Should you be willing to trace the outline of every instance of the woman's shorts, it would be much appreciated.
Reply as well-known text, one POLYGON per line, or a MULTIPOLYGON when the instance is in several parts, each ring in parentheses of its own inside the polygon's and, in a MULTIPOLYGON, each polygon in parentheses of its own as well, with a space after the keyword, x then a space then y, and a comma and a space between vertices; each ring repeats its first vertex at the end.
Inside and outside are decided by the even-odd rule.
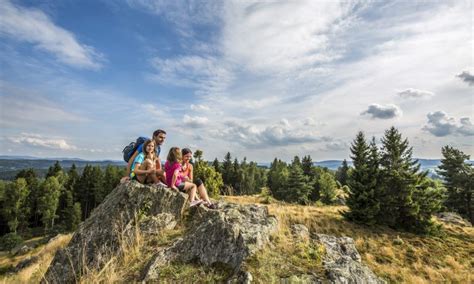
POLYGON ((197 187, 201 186, 203 183, 203 181, 201 179, 197 178, 194 183, 195 183, 197 187))
POLYGON ((186 192, 185 189, 185 183, 183 182, 181 183, 176 187, 180 190, 178 191, 180 191, 184 193, 186 192))

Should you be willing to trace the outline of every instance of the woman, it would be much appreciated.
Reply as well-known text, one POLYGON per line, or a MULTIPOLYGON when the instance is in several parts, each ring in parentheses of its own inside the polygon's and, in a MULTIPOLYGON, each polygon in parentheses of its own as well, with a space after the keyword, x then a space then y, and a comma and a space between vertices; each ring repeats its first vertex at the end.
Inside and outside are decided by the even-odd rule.
POLYGON ((197 187, 197 191, 200 197, 204 200, 204 204, 211 209, 217 209, 217 206, 211 202, 208 196, 207 191, 202 180, 198 178, 196 179, 193 178, 193 165, 189 162, 192 158, 192 151, 188 148, 183 148, 181 152, 182 154, 182 166, 181 164, 182 171, 182 175, 186 181, 193 182, 197 187))

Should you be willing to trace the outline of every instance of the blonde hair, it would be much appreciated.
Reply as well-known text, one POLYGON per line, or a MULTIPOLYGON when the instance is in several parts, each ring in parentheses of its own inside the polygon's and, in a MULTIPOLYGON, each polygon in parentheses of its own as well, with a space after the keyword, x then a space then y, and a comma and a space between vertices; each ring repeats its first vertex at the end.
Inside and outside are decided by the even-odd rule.
POLYGON ((172 147, 169 151, 167 158, 167 160, 169 163, 180 162, 182 161, 182 156, 181 151, 179 147, 172 147))
POLYGON ((145 141, 143 145, 142 151, 145 157, 151 159, 153 161, 155 161, 156 157, 156 146, 154 140, 150 139, 149 139, 145 141), (147 153, 146 150, 147 146, 151 143, 152 143, 154 147, 152 153, 147 153))

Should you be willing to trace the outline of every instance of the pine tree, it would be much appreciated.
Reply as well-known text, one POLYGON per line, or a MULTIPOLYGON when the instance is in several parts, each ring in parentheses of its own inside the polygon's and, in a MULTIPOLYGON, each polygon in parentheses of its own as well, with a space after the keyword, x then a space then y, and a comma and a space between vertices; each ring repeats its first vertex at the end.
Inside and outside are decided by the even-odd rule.
POLYGON ((213 162, 212 164, 216 172, 222 173, 221 167, 219 162, 217 158, 218 157, 216 157, 213 162))
POLYGON ((243 176, 243 173, 241 169, 237 158, 235 158, 233 163, 232 166, 232 173, 231 184, 234 190, 234 194, 237 195, 242 195, 241 189, 241 185, 243 176))
POLYGON ((49 168, 45 178, 47 179, 48 177, 57 176, 58 173, 62 171, 62 167, 60 165, 59 161, 56 161, 54 165, 50 167, 49 168))
POLYGON ((12 182, 5 185, 3 200, 2 214, 7 222, 10 232, 16 233, 18 228, 26 228, 28 225, 27 220, 29 213, 29 207, 24 205, 28 204, 27 203, 27 199, 29 192, 25 178, 20 178, 12 182))
POLYGON ((224 184, 230 186, 232 185, 233 172, 232 159, 230 152, 228 152, 225 156, 224 160, 222 164, 222 175, 224 184))
POLYGON ((470 156, 457 149, 449 146, 442 147, 443 158, 437 172, 443 179, 444 184, 447 190, 447 198, 445 202, 446 207, 457 212, 466 217, 474 224, 474 214, 473 210, 474 206, 473 202, 474 188, 473 189, 474 179, 474 167, 465 161, 469 160, 470 156))
POLYGON ((346 185, 348 185, 348 177, 349 167, 347 163, 346 159, 344 159, 341 166, 337 169, 336 176, 337 181, 343 186, 346 185))
POLYGON ((272 194, 276 199, 283 200, 287 197, 288 188, 286 187, 288 182, 289 172, 288 168, 285 162, 282 161, 275 158, 271 165, 268 175, 267 183, 270 190, 272 194))
POLYGON ((306 156, 304 156, 302 160, 302 168, 305 175, 309 177, 312 175, 312 171, 313 165, 312 159, 310 155, 306 156))
POLYGON ((118 167, 110 165, 108 165, 105 170, 104 176, 103 179, 103 185, 102 183, 104 197, 108 195, 120 182, 120 180, 122 176, 120 172, 119 171, 118 167))
POLYGON ((350 220, 359 223, 372 224, 376 223, 379 212, 380 206, 377 194, 376 195, 377 185, 377 179, 378 175, 374 174, 375 169, 378 168, 378 153, 376 145, 373 143, 368 147, 363 131, 358 133, 351 146, 351 158, 353 161, 354 168, 348 181, 350 190, 349 195, 346 201, 346 205, 349 207, 349 211, 344 213, 344 216, 350 220))
POLYGON ((292 202, 296 202, 300 204, 309 204, 309 196, 311 192, 311 188, 308 183, 308 178, 304 174, 299 159, 296 155, 292 163, 289 174, 287 186, 287 193, 284 197, 284 201, 285 200, 292 202))
POLYGON ((88 217, 90 213, 93 208, 95 202, 94 199, 94 195, 93 188, 94 190, 93 170, 92 166, 86 165, 78 182, 76 183, 74 192, 76 193, 77 199, 74 201, 78 201, 81 205, 82 213, 83 213, 82 220, 84 220, 88 217))
POLYGON ((39 181, 36 173, 33 168, 27 168, 29 169, 24 169, 19 172, 15 177, 15 179, 23 178, 26 180, 29 191, 28 198, 26 206, 28 206, 30 214, 29 219, 30 226, 37 227, 40 225, 40 217, 37 211, 37 202, 39 194, 39 181))

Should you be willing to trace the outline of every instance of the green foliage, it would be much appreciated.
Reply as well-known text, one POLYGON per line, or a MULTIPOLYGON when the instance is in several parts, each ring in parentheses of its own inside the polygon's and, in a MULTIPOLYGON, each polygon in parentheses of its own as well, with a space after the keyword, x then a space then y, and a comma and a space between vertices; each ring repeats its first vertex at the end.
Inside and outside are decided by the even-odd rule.
POLYGON ((306 156, 305 155, 302 159, 302 163, 301 161, 303 171, 305 175, 309 177, 312 176, 312 172, 313 164, 312 159, 310 155, 306 156))
POLYGON ((5 184, 5 187, 2 201, 3 203, 2 214, 8 224, 10 231, 16 233, 18 228, 26 228, 28 224, 27 225, 27 220, 29 213, 29 207, 24 205, 28 204, 27 203, 27 199, 29 192, 25 178, 19 178, 13 182, 5 184))
POLYGON ((474 183, 474 170, 473 166, 466 162, 470 157, 470 156, 457 149, 449 146, 442 147, 443 158, 437 172, 443 179, 444 184, 447 190, 447 196, 445 204, 448 209, 455 211, 469 219, 474 224, 473 199, 474 191, 473 185, 474 183))
POLYGON ((286 186, 288 182, 289 172, 288 168, 285 162, 282 161, 275 158, 271 165, 268 175, 267 183, 270 190, 272 194, 275 198, 280 200, 284 200, 286 196, 286 186))
POLYGON ((6 234, 0 238, 0 246, 1 250, 10 250, 22 243, 23 241, 22 237, 20 236, 15 232, 11 232, 11 233, 6 234))
POLYGON ((61 186, 58 180, 55 176, 50 176, 42 183, 41 188, 41 195, 38 200, 38 209, 42 217, 41 219, 44 226, 45 230, 54 228, 54 220, 58 217, 56 214, 58 206, 59 201, 59 197, 61 193, 61 186))
POLYGON ((290 172, 288 178, 288 182, 286 185, 286 193, 284 199, 292 202, 296 202, 300 204, 309 204, 309 197, 311 192, 311 188, 308 183, 308 177, 305 176, 298 157, 296 156, 292 163, 290 168, 290 172))
POLYGON ((321 201, 326 204, 333 204, 336 198, 336 192, 337 186, 334 176, 327 172, 323 172, 325 173, 322 173, 318 180, 320 192, 321 201))
POLYGON ((50 167, 49 168, 47 173, 45 177, 46 179, 50 177, 56 176, 60 173, 58 172, 62 172, 62 167, 60 165, 59 161, 56 161, 54 165, 50 167))
POLYGON ((194 156, 196 160, 194 164, 194 172, 193 174, 195 179, 200 178, 204 183, 208 192, 209 196, 213 197, 217 197, 219 195, 220 191, 224 184, 223 182, 222 175, 216 171, 214 167, 207 164, 207 162, 202 160, 202 151, 196 150, 194 156))

